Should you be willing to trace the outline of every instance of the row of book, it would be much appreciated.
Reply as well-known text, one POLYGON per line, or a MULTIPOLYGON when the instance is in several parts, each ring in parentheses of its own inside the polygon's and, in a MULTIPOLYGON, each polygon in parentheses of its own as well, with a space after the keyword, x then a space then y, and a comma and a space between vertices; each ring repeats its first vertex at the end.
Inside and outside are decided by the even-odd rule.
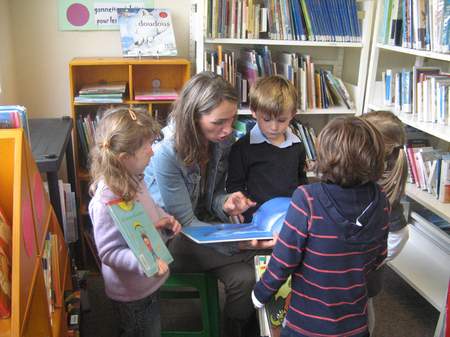
POLYGON ((24 129, 26 135, 29 141, 30 139, 28 122, 27 111, 25 107, 18 105, 8 105, 6 106, 0 106, 0 129, 13 129, 20 128, 24 129))
POLYGON ((87 116, 80 115, 76 122, 79 140, 78 144, 81 148, 84 154, 83 158, 89 158, 89 154, 91 149, 95 144, 95 130, 98 123, 99 115, 97 115, 93 120, 89 114, 85 115, 87 116))
POLYGON ((206 18, 205 37, 210 38, 236 38, 240 39, 265 38, 277 40, 286 40, 338 42, 361 42, 361 31, 356 0, 330 0, 326 1, 312 0, 213 0, 206 2, 205 14, 206 18))
POLYGON ((304 111, 308 109, 325 109, 340 105, 349 109, 355 109, 356 107, 343 81, 328 70, 322 69, 315 64, 310 55, 304 54, 279 51, 273 56, 271 50, 266 45, 255 45, 251 48, 241 48, 238 60, 234 52, 223 49, 222 45, 212 44, 210 50, 205 50, 204 63, 206 69, 220 74, 232 83, 237 89, 240 96, 240 107, 248 102, 248 95, 251 85, 259 78, 278 74, 284 76, 292 82, 297 89, 299 100, 298 109, 304 111))
POLYGON ((421 50, 426 50, 446 53, 450 52, 450 7, 447 0, 384 0, 380 3, 383 5, 383 14, 379 38, 379 42, 386 44, 421 50))
POLYGON ((450 203, 450 153, 444 152, 440 149, 434 149, 430 144, 429 139, 425 138, 413 138, 407 140, 406 149, 409 167, 409 182, 415 184, 418 188, 431 194, 442 203, 450 203))
MULTIPOLYGON (((294 117, 291 121, 289 126, 292 132, 298 136, 302 141, 305 147, 306 153, 306 160, 307 170, 311 170, 314 162, 316 158, 314 149, 316 140, 316 135, 314 130, 312 126, 307 123, 302 123, 294 117)), ((236 139, 241 137, 252 129, 256 122, 253 118, 243 116, 239 116, 239 117, 234 124, 233 129, 236 135, 236 139)))
MULTIPOLYGON (((123 81, 107 82, 101 81, 97 83, 87 83, 79 90, 78 94, 74 99, 74 103, 123 103, 125 95, 127 91, 127 83, 123 81)), ((175 100, 178 96, 178 91, 173 88, 164 87, 160 87, 160 80, 155 80, 151 83, 156 85, 155 87, 137 88, 134 93, 134 99, 138 101, 172 100, 175 100)))
POLYGON ((414 66, 412 70, 400 69, 402 70, 388 69, 382 73, 382 77, 384 89, 384 106, 394 106, 396 110, 417 115, 419 122, 435 122, 444 125, 448 125, 450 110, 449 100, 450 80, 450 73, 441 73, 440 67, 426 67, 414 66))

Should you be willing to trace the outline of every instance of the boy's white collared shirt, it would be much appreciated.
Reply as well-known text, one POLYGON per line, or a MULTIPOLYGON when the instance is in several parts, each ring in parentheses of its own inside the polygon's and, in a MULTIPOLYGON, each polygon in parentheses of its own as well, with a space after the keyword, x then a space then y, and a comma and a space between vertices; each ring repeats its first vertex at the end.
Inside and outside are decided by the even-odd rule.
MULTIPOLYGON (((250 134, 250 144, 256 144, 260 143, 267 142, 270 144, 276 146, 268 140, 262 133, 259 128, 258 124, 257 124, 251 129, 250 134)), ((294 143, 301 142, 301 140, 288 128, 284 134, 286 140, 282 143, 280 144, 279 148, 285 148, 290 146, 294 143)))

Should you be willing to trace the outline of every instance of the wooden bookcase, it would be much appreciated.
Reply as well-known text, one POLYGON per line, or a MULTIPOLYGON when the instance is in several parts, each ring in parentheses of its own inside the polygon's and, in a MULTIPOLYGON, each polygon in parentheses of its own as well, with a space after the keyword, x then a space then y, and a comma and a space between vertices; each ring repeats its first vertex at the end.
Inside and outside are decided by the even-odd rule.
POLYGON ((57 234, 60 240, 59 253, 60 263, 57 267, 61 276, 60 283, 56 285, 62 295, 67 290, 72 288, 69 256, 67 247, 57 219, 44 188, 39 172, 23 129, 13 130, 0 130, 0 156, 2 160, 0 167, 0 204, 12 225, 12 287, 11 314, 8 319, 0 319, 0 336, 67 336, 68 331, 64 306, 56 309, 51 315, 47 309, 49 306, 44 278, 44 273, 41 259, 46 233, 57 234))
POLYGON ((78 57, 71 60, 69 68, 72 109, 72 115, 75 125, 73 135, 75 154, 75 161, 77 181, 77 189, 80 200, 79 214, 80 224, 80 233, 89 233, 81 236, 81 248, 84 267, 88 268, 86 245, 94 242, 85 239, 89 238, 90 220, 86 210, 90 199, 88 192, 89 181, 90 177, 87 171, 86 164, 87 160, 79 142, 77 121, 89 114, 93 120, 99 108, 104 107, 105 103, 74 103, 74 98, 84 84, 102 81, 127 81, 128 90, 122 103, 105 104, 109 106, 125 105, 131 108, 135 106, 145 106, 151 114, 158 112, 158 121, 162 112, 167 111, 173 101, 138 101, 134 99, 135 90, 141 88, 151 88, 153 79, 159 79, 162 87, 169 87, 180 90, 190 77, 190 61, 177 57, 143 58, 103 57, 78 57))

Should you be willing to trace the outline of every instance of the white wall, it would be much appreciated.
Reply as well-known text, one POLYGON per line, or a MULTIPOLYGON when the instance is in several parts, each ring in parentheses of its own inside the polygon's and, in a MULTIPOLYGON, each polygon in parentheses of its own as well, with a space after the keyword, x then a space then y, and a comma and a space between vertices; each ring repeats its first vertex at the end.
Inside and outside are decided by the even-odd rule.
MULTIPOLYGON (((0 78, 2 86, 2 93, 0 97, 0 105, 18 104, 26 107, 30 118, 53 118, 71 114, 69 77, 68 64, 73 57, 94 56, 122 56, 120 34, 118 30, 110 31, 59 31, 57 0, 0 0, 0 78)), ((190 0, 154 0, 154 8, 170 8, 175 33, 178 55, 185 58, 189 58, 189 22, 190 0)))

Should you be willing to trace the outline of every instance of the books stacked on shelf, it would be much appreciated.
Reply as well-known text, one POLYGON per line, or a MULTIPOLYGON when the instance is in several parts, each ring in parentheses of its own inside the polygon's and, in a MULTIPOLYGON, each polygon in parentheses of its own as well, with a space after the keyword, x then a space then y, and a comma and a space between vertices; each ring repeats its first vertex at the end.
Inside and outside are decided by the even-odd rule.
POLYGON ((433 224, 450 235, 450 223, 434 213, 427 209, 423 209, 425 210, 416 211, 417 215, 418 214, 424 219, 433 224))
POLYGON ((134 93, 135 95, 135 100, 139 101, 143 101, 166 100, 174 100, 178 98, 178 92, 173 88, 139 88, 141 89, 136 89, 134 93))
MULTIPOLYGON (((64 236, 67 244, 78 241, 78 223, 76 201, 75 192, 73 192, 70 183, 65 183, 61 180, 58 180, 58 184, 60 199, 64 236)), ((48 194, 48 182, 43 182, 45 188, 48 194)))
POLYGON ((299 101, 298 109, 304 111, 308 109, 326 109, 336 107, 343 107, 349 109, 356 109, 356 106, 342 79, 336 76, 331 71, 319 68, 320 60, 315 64, 309 55, 282 51, 278 51, 272 55, 271 49, 264 45, 255 45, 251 48, 240 48, 239 58, 235 60, 235 55, 223 49, 221 45, 212 44, 210 50, 206 50, 204 55, 205 69, 221 74, 235 86, 239 95, 239 108, 248 103, 248 93, 253 83, 260 77, 267 77, 273 75, 283 75, 292 82, 297 90, 299 101))
POLYGON ((53 273, 57 266, 53 264, 52 255, 52 251, 51 232, 47 232, 41 259, 42 261, 44 276, 45 285, 46 289, 50 316, 54 312, 55 306, 55 296, 54 287, 55 285, 53 281, 53 273))
POLYGON ((96 83, 87 83, 78 91, 78 96, 74 97, 74 102, 77 103, 123 103, 124 95, 126 92, 127 86, 127 82, 123 81, 113 81, 111 82, 101 81, 96 83))
POLYGON ((393 107, 398 111, 409 114, 417 115, 418 122, 432 122, 444 125, 448 125, 450 110, 449 100, 450 80, 450 73, 441 73, 439 67, 426 67, 414 66, 412 70, 400 69, 388 69, 382 74, 382 78, 384 91, 384 106, 393 107))
POLYGON ((8 129, 23 128, 29 141, 30 139, 29 128, 28 124, 27 111, 25 107, 18 105, 9 105, 5 106, 0 106, 0 129, 8 129))
POLYGON ((252 0, 214 0, 206 2, 205 15, 206 26, 204 32, 206 38, 226 38, 249 39, 267 38, 277 40, 285 40, 337 42, 361 42, 361 31, 356 0, 333 0, 327 1, 305 0, 274 0, 270 1, 252 0))
MULTIPOLYGON (((258 310, 259 317, 260 333, 261 336, 279 337, 283 328, 286 323, 285 321, 287 310, 289 305, 291 289, 291 276, 289 276, 285 283, 278 291, 272 299, 262 308, 258 310)), ((263 276, 271 257, 270 255, 257 255, 254 257, 255 267, 255 273, 257 282, 263 276)))
POLYGON ((249 118, 244 116, 239 116, 238 118, 233 125, 233 130, 235 133, 237 139, 240 138, 251 130, 256 123, 256 122, 253 118, 249 118))
POLYGON ((81 291, 79 288, 78 283, 75 289, 71 290, 64 290, 64 301, 65 309, 67 314, 67 318, 68 336, 79 336, 81 319, 81 291))
POLYGON ((450 203, 450 154, 440 149, 435 149, 431 146, 428 138, 411 138, 407 139, 406 150, 410 174, 409 178, 409 182, 415 185, 422 190, 427 192, 443 203, 450 203))
POLYGON ((307 165, 306 169, 309 171, 312 169, 314 161, 316 160, 315 150, 314 150, 316 139, 316 135, 314 129, 307 123, 304 124, 295 118, 294 117, 291 121, 290 125, 292 132, 298 136, 301 139, 306 151, 306 165, 307 165))
POLYGON ((0 268, 0 314, 3 318, 7 318, 10 316, 11 308, 11 276, 12 254, 12 230, 11 225, 2 208, 0 206, 0 261, 1 259, 0 268))
POLYGON ((78 144, 81 147, 84 154, 83 158, 88 158, 90 150, 95 144, 95 136, 94 138, 96 126, 98 122, 98 115, 93 119, 89 114, 85 116, 80 115, 76 122, 77 124, 77 128, 79 140, 78 144))
POLYGON ((421 50, 446 53, 450 53, 450 7, 446 1, 441 0, 437 1, 417 0, 382 0, 383 14, 378 42, 386 44, 421 50))

